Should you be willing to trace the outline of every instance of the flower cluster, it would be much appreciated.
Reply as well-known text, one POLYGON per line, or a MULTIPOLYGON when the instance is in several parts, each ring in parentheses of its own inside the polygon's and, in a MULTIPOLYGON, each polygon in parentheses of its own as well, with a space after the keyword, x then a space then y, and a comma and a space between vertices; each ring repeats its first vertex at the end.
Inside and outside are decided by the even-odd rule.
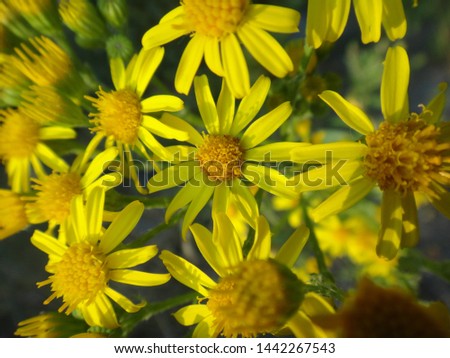
POLYGON ((448 278, 448 262, 435 263, 416 249, 422 232, 419 228, 421 208, 428 202, 450 219, 450 124, 445 121, 446 83, 440 83, 434 97, 416 112, 409 105, 410 60, 404 43, 393 43, 406 37, 409 8, 400 0, 294 0, 290 6, 247 0, 182 0, 178 3, 151 1, 141 9, 125 0, 0 0, 0 239, 4 245, 24 235, 33 247, 45 254, 46 265, 32 268, 41 275, 36 287, 47 292, 44 314, 21 318, 13 334, 24 337, 127 337, 154 314, 169 313, 170 325, 185 326, 192 337, 450 337, 450 313, 443 302, 421 303, 417 288, 422 267, 448 278), (320 66, 338 50, 352 7, 361 32, 361 44, 376 43, 374 66, 380 69, 373 77, 380 99, 366 104, 354 96, 343 98, 337 73, 323 73, 320 66), (151 20, 138 34, 130 16, 139 12, 151 20), (379 103, 383 121, 378 122, 373 102, 379 103))

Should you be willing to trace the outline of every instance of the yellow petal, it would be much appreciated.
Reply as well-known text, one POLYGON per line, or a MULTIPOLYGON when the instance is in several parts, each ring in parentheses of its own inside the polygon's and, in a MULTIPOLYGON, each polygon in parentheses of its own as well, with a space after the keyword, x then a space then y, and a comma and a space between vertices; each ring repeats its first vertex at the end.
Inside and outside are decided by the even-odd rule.
POLYGON ((173 315, 177 321, 181 324, 185 326, 190 326, 198 323, 211 314, 211 313, 207 305, 203 304, 193 304, 195 305, 190 305, 182 308, 177 311, 173 315))
POLYGON ((408 118, 409 114, 409 107, 408 90, 410 71, 409 60, 406 51, 400 46, 396 46, 388 49, 384 64, 384 68, 381 85, 381 105, 383 116, 388 122, 397 123, 408 118))
POLYGON ((220 247, 222 254, 221 260, 223 263, 223 267, 229 270, 234 267, 236 267, 239 263, 243 261, 243 257, 240 238, 234 226, 231 221, 225 213, 217 213, 214 217, 213 242, 220 247))
POLYGON ((450 219, 450 194, 446 189, 436 182, 432 182, 431 184, 431 188, 435 194, 434 196, 430 196, 428 197, 431 202, 435 208, 448 218, 450 219))
MULTIPOLYGON (((53 151, 49 147, 42 143, 38 143, 36 147, 36 155, 39 159, 43 163, 50 168, 56 171, 61 172, 67 172, 69 168, 68 164, 53 151)), ((28 162, 27 165, 28 167, 28 162)))
POLYGON ((185 21, 184 17, 180 16, 176 16, 176 17, 169 19, 166 21, 162 22, 148 30, 144 35, 142 39, 142 46, 146 49, 152 48, 166 44, 190 32, 189 28, 183 26, 185 21))
POLYGON ((258 205, 254 196, 250 191, 248 186, 239 179, 235 179, 230 187, 235 203, 240 213, 246 221, 251 227, 256 228, 256 222, 259 215, 259 210, 258 205))
POLYGON ((236 37, 232 32, 222 39, 221 52, 225 75, 229 87, 235 98, 242 98, 250 91, 250 79, 247 64, 243 53, 239 43, 236 37))
POLYGON ((190 124, 182 119, 173 115, 169 113, 164 113, 161 118, 160 121, 165 124, 174 128, 178 128, 178 129, 188 133, 189 137, 186 141, 196 146, 200 146, 203 142, 203 138, 199 132, 190 124))
POLYGON ((426 107, 426 109, 427 109, 432 112, 431 117, 427 119, 429 123, 434 123, 438 122, 441 118, 445 107, 446 101, 446 91, 448 86, 447 83, 441 82, 438 87, 440 92, 430 101, 426 107))
POLYGON ((40 231, 36 230, 33 234, 31 238, 31 243, 40 250, 44 252, 49 255, 54 255, 62 257, 67 249, 65 245, 58 240, 51 236, 40 231))
POLYGON ((204 124, 206 128, 210 134, 220 134, 220 125, 217 110, 206 75, 201 76, 197 76, 194 80, 194 87, 196 99, 199 111, 201 115, 204 124))
POLYGON ((269 258, 271 250, 271 239, 272 235, 270 230, 270 226, 264 216, 260 216, 257 221, 255 236, 253 245, 251 249, 248 254, 247 259, 252 260, 260 259, 264 260, 269 258))
POLYGON ((366 44, 372 42, 378 42, 380 38, 381 32, 382 10, 382 3, 387 2, 380 0, 353 0, 354 8, 361 32, 361 38, 362 42, 366 44))
POLYGON ((175 96, 169 95, 155 95, 144 99, 141 103, 141 109, 142 113, 147 113, 165 111, 172 112, 179 111, 183 109, 184 105, 183 101, 179 98, 175 96))
POLYGON ((225 181, 224 181, 215 187, 214 195, 213 199, 212 212, 213 216, 216 213, 222 212, 226 212, 229 204, 230 191, 229 184, 225 181))
POLYGON ((290 184, 287 178, 278 171, 278 170, 261 165, 256 164, 246 163, 243 167, 242 172, 245 178, 264 190, 274 195, 281 196, 289 198, 296 198, 300 195, 296 191, 295 187, 290 184))
POLYGON ((144 301, 138 304, 135 304, 123 295, 111 288, 107 286, 105 289, 105 294, 109 297, 114 301, 127 312, 130 313, 134 313, 138 311, 146 305, 146 302, 144 301))
POLYGON ((217 332, 217 329, 215 323, 215 319, 214 315, 211 314, 198 323, 194 330, 192 334, 192 338, 217 338, 217 337, 220 332, 217 332))
POLYGON ((405 196, 402 196, 401 201, 401 205, 403 209, 403 229, 401 237, 401 247, 412 247, 416 246, 419 240, 419 230, 418 215, 416 203, 413 191, 408 191, 405 196))
POLYGON ((328 90, 321 93, 319 97, 332 108, 339 117, 342 120, 350 127, 355 130, 364 135, 366 135, 374 131, 373 125, 371 121, 368 117, 361 109, 347 101, 340 95, 336 92, 328 90))
POLYGON ((310 318, 303 312, 299 310, 291 317, 286 325, 292 332, 296 338, 317 338, 318 336, 316 327, 313 324, 310 318))
POLYGON ((160 137, 171 139, 175 139, 180 141, 184 141, 189 138, 189 134, 181 130, 168 126, 152 116, 144 115, 142 118, 142 123, 140 124, 150 132, 160 137))
POLYGON ((158 249, 156 245, 151 245, 147 246, 134 249, 126 249, 117 251, 112 253, 107 256, 106 261, 107 267, 110 269, 120 269, 133 267, 141 264, 146 262, 152 258, 158 253, 158 249))
POLYGON ((96 241, 99 237, 102 231, 102 223, 103 213, 105 198, 105 190, 101 187, 97 187, 92 190, 87 198, 86 207, 87 231, 87 235, 88 239, 92 244, 96 244, 96 241))
POLYGON ((285 102, 268 113, 264 115, 252 123, 247 129, 242 136, 240 142, 241 146, 245 149, 253 148, 262 142, 266 139, 278 129, 288 118, 292 112, 292 108, 289 102, 285 102))
POLYGON ((365 155, 368 149, 366 145, 356 142, 335 142, 337 143, 318 144, 295 149, 291 153, 291 160, 295 162, 315 164, 320 163, 331 163, 338 160, 349 160, 359 158, 365 155))
POLYGON ((222 85, 221 89, 217 103, 217 109, 220 125, 220 133, 225 134, 229 134, 233 121, 235 113, 235 99, 227 85, 225 80, 222 80, 222 85))
POLYGON ((148 85, 156 70, 159 66, 163 58, 164 54, 164 48, 160 47, 158 47, 148 50, 142 49, 139 53, 137 57, 135 62, 127 67, 127 71, 132 73, 126 77, 127 81, 126 82, 127 87, 135 90, 140 99, 146 90, 148 85))
POLYGON ((207 37, 205 45, 204 55, 206 64, 212 72, 218 76, 223 77, 224 73, 223 68, 220 52, 219 39, 216 37, 207 37))
POLYGON ((102 293, 98 295, 92 303, 88 304, 83 304, 79 307, 81 311, 82 315, 84 319, 90 326, 96 327, 102 327, 111 329, 116 328, 119 326, 114 309, 110 301, 106 295, 102 293))
POLYGON ((352 206, 367 195, 374 187, 374 183, 370 180, 364 177, 361 177, 350 183, 350 184, 339 189, 325 200, 321 204, 311 211, 311 216, 314 221, 318 222, 331 215, 344 211, 352 206))
POLYGON ((150 193, 153 193, 180 185, 190 180, 195 174, 199 174, 202 169, 199 167, 197 162, 184 162, 179 165, 171 166, 161 171, 153 176, 149 181, 147 185, 150 193))
POLYGON ((125 66, 122 59, 120 58, 114 58, 110 60, 110 65, 112 81, 116 90, 123 89, 125 86, 126 77, 125 76, 125 66))
POLYGON ((176 73, 175 78, 175 87, 178 92, 183 94, 188 95, 195 75, 199 67, 201 62, 204 55, 204 51, 206 39, 207 38, 196 33, 191 39, 185 49, 180 60, 176 73))
POLYGON ((72 199, 70 209, 70 216, 72 220, 72 225, 74 235, 73 239, 78 242, 85 240, 87 236, 87 219, 82 195, 78 195, 72 199))
POLYGON ((173 155, 165 149, 155 138, 144 126, 140 126, 138 130, 138 137, 144 146, 149 149, 159 158, 166 161, 171 161, 173 155))
POLYGON ((118 245, 128 236, 135 227, 139 221, 142 215, 144 210, 144 205, 138 201, 134 201, 127 205, 117 216, 112 222, 105 232, 99 244, 99 248, 101 249, 103 253, 108 253, 114 249, 118 245))
POLYGON ((208 296, 208 289, 215 287, 216 283, 202 271, 192 264, 183 258, 172 253, 166 250, 163 250, 160 257, 170 274, 178 281, 206 297, 208 296))
POLYGON ((198 248, 203 257, 206 261, 217 274, 222 277, 226 275, 227 271, 225 270, 227 266, 224 264, 224 260, 221 256, 222 248, 217 246, 212 239, 212 233, 203 226, 199 224, 194 224, 190 226, 191 232, 198 248))
POLYGON ((44 141, 47 140, 72 139, 76 137, 76 133, 73 129, 64 127, 51 126, 53 127, 42 127, 39 131, 39 139, 44 141))
POLYGON ((392 41, 403 38, 405 36, 407 29, 407 23, 403 7, 402 0, 383 0, 383 11, 382 20, 383 26, 389 39, 392 41))
POLYGON ((402 219, 403 213, 401 195, 400 193, 389 189, 384 191, 381 206, 381 226, 378 243, 376 249, 377 255, 389 260, 395 258, 400 247, 402 231, 402 219))
POLYGON ((280 6, 252 4, 246 12, 247 23, 252 26, 255 26, 271 32, 282 33, 294 33, 299 31, 300 14, 298 11, 288 8, 280 6))
POLYGON ((113 270, 109 271, 109 278, 114 281, 137 286, 156 286, 164 284, 170 280, 170 274, 161 274, 149 273, 140 271, 125 269, 121 269, 119 270, 113 270))
POLYGON ((290 268, 294 266, 298 259, 308 239, 310 231, 303 223, 301 226, 297 228, 294 232, 286 241, 283 245, 278 251, 275 260, 281 263, 290 268))
POLYGON ((239 105, 238 109, 235 116, 230 133, 232 136, 236 136, 243 128, 245 128, 258 113, 262 107, 265 101, 269 91, 271 82, 269 78, 264 76, 260 76, 251 88, 249 93, 244 97, 239 105))
POLYGON ((110 147, 95 156, 91 163, 89 165, 82 177, 80 181, 81 186, 84 188, 94 182, 102 174, 104 170, 108 168, 109 164, 117 157, 118 153, 118 149, 114 147, 110 147))
POLYGON ((282 161, 290 161, 290 152, 294 149, 305 147, 310 145, 309 143, 293 142, 278 142, 276 143, 272 143, 260 146, 246 150, 245 155, 245 160, 257 161, 261 162, 282 161))
POLYGON ((238 29, 237 33, 244 46, 255 59, 258 62, 271 73, 275 76, 281 78, 285 77, 289 72, 293 71, 293 64, 291 59, 287 53, 274 37, 265 31, 249 24, 244 24, 238 29))
POLYGON ((326 3, 327 3, 325 8, 319 9, 319 11, 325 11, 327 14, 327 19, 329 22, 329 27, 328 27, 325 40, 331 42, 335 42, 340 37, 344 30, 347 23, 349 13, 350 9, 350 0, 327 0, 326 3))

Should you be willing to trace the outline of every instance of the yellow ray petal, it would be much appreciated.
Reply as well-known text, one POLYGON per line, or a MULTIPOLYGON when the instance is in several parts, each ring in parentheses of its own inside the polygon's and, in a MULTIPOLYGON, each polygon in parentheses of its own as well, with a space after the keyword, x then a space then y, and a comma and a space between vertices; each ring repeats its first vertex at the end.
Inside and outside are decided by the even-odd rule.
POLYGON ((201 62, 204 55, 204 50, 206 41, 206 37, 196 34, 191 39, 185 49, 180 60, 176 73, 175 78, 175 87, 178 92, 183 94, 188 95, 195 75, 199 67, 201 62))
POLYGON ((67 172, 69 168, 68 164, 46 145, 42 143, 38 143, 36 147, 36 155, 39 159, 43 163, 53 170, 60 172, 67 172))
POLYGON ((210 134, 220 134, 220 125, 216 105, 213 98, 209 84, 208 79, 205 75, 195 77, 194 81, 194 85, 195 95, 199 111, 201 115, 204 124, 206 128, 210 134))
POLYGON ((182 308, 173 314, 177 321, 181 324, 185 326, 190 326, 198 323, 211 314, 209 308, 204 304, 193 304, 195 305, 190 305, 182 308))
POLYGON ((178 129, 188 133, 189 137, 186 141, 196 146, 200 146, 203 142, 203 138, 199 132, 190 124, 184 120, 169 113, 164 113, 161 118, 160 121, 165 124, 174 128, 178 128, 178 129))
POLYGON ((250 81, 248 69, 246 61, 240 45, 236 37, 232 32, 222 39, 221 48, 221 52, 224 69, 225 77, 232 93, 235 98, 242 98, 250 91, 250 81))
POLYGON ((198 323, 194 330, 192 334, 192 338, 216 338, 219 333, 216 328, 215 323, 214 325, 215 319, 215 317, 211 314, 198 323))
POLYGON ((292 332, 296 338, 306 338, 317 337, 317 331, 311 320, 305 313, 301 311, 297 311, 290 319, 286 325, 292 332))
POLYGON ((146 305, 146 302, 144 301, 138 304, 135 304, 123 295, 113 289, 109 287, 105 287, 105 294, 108 296, 127 312, 130 313, 134 313, 138 311, 146 305))
POLYGON ((121 250, 114 252, 107 256, 106 261, 107 267, 110 269, 120 269, 133 267, 146 262, 152 258, 158 253, 158 249, 156 245, 147 246, 135 249, 127 249, 121 250))
POLYGON ((109 299, 103 294, 99 294, 91 304, 84 304, 80 306, 81 312, 83 317, 87 323, 91 326, 103 327, 113 329, 119 326, 114 309, 109 299))
POLYGON ((275 260, 281 263, 290 268, 294 266, 298 259, 308 239, 310 231, 303 223, 301 226, 297 228, 294 232, 286 241, 283 245, 278 251, 275 260))
POLYGON ((326 36, 325 40, 330 42, 334 42, 339 39, 343 32, 347 23, 349 13, 350 9, 350 0, 327 0, 325 8, 320 8, 318 12, 322 12, 323 17, 323 12, 327 12, 327 20, 329 24, 326 32, 326 36))
POLYGON ((353 0, 354 8, 361 32, 361 38, 362 42, 366 44, 370 42, 378 42, 380 38, 381 32, 382 10, 382 3, 386 1, 374 0, 353 0))
POLYGON ((403 209, 403 229, 401 237, 401 247, 412 247, 416 246, 419 240, 419 230, 418 215, 416 203, 414 194, 411 190, 405 194, 407 195, 401 197, 401 205, 403 209))
POLYGON ((112 81, 116 90, 122 89, 125 88, 126 79, 125 72, 125 66, 122 59, 120 58, 114 58, 110 60, 110 66, 112 81))
POLYGON ((217 111, 219 119, 220 125, 220 133, 225 134, 229 134, 233 121, 235 113, 235 99, 227 85, 225 80, 222 80, 222 85, 221 89, 217 103, 217 111))
POLYGON ((84 205, 83 204, 83 199, 82 195, 77 195, 72 199, 70 209, 70 216, 72 220, 72 225, 74 233, 74 238, 75 242, 80 242, 86 239, 87 235, 87 219, 84 205))
POLYGON ((212 209, 212 214, 214 215, 216 213, 222 212, 226 212, 229 204, 230 189, 228 183, 224 181, 217 186, 215 187, 214 194, 212 209))
POLYGON ((180 185, 188 181, 196 175, 200 173, 202 169, 198 166, 198 162, 184 162, 177 165, 171 166, 155 174, 149 181, 147 186, 150 193, 154 193, 163 190, 171 188, 175 186, 180 185))
POLYGON ((282 78, 292 71, 293 71, 293 64, 291 59, 284 49, 275 38, 265 31, 249 24, 244 24, 238 29, 237 33, 239 38, 252 56, 265 68, 276 77, 282 78))
POLYGON ((86 187, 95 181, 115 158, 117 157, 118 153, 118 149, 114 147, 110 147, 105 150, 94 157, 94 158, 87 168, 80 181, 81 186, 84 188, 86 187))
POLYGON ((169 126, 163 123, 157 119, 153 117, 145 114, 142 118, 142 123, 140 124, 150 132, 160 137, 171 139, 175 139, 180 141, 184 141, 189 138, 189 134, 183 131, 169 126))
POLYGON ((235 116, 230 133, 232 136, 236 136, 241 130, 247 126, 250 122, 258 113, 262 107, 269 91, 271 82, 269 78, 265 76, 260 76, 251 88, 249 93, 244 97, 239 105, 238 109, 235 116))
POLYGON ((33 234, 31 238, 31 243, 39 249, 49 255, 55 255, 59 257, 63 256, 63 255, 67 249, 65 245, 58 240, 51 236, 40 231, 36 230, 33 234))
POLYGON ((163 45, 172 41, 190 32, 190 29, 184 26, 183 27, 185 20, 183 16, 176 16, 170 19, 166 18, 166 20, 151 28, 145 33, 142 39, 142 46, 147 49, 148 49, 163 45))
POLYGON ((408 118, 409 114, 409 107, 408 90, 410 71, 409 60, 406 51, 400 46, 395 46, 388 49, 384 64, 384 68, 381 85, 381 106, 383 115, 386 120, 392 123, 397 123, 408 118))
POLYGON ((250 149, 246 150, 245 155, 245 160, 270 162, 273 161, 291 161, 290 154, 292 150, 301 148, 307 146, 311 145, 310 143, 288 142, 277 142, 255 147, 250 149))
POLYGON ((371 121, 365 113, 361 109, 347 101, 340 95, 336 92, 328 90, 321 93, 319 97, 330 106, 341 119, 350 127, 362 134, 365 135, 374 131, 374 127, 371 121))
POLYGON ((446 101, 446 91, 448 86, 447 83, 441 82, 438 87, 440 92, 430 101, 426 107, 428 110, 432 112, 431 118, 427 119, 429 123, 434 123, 438 122, 441 118, 445 107, 446 101))
POLYGON ((388 0, 390 1, 383 0, 383 9, 382 20, 383 26, 389 39, 392 41, 403 38, 405 36, 407 29, 407 23, 403 7, 402 0, 388 0))
POLYGON ((247 259, 252 260, 260 259, 264 260, 269 258, 271 250, 271 239, 272 235, 270 229, 270 227, 266 219, 262 216, 260 216, 257 221, 254 243, 251 249, 248 254, 247 259))
POLYGON ((435 208, 448 218, 450 219, 450 193, 443 187, 438 183, 436 182, 431 182, 431 188, 435 194, 435 196, 428 196, 429 199, 435 208))
POLYGON ((334 161, 346 159, 348 160, 360 158, 366 154, 368 150, 367 146, 361 143, 355 142, 335 142, 337 143, 318 144, 295 149, 291 153, 291 160, 300 163, 308 163, 312 164, 316 163, 330 163, 334 161))
POLYGON ((240 144, 244 149, 248 149, 253 148, 262 142, 266 139, 278 129, 288 118, 292 112, 292 108, 289 102, 285 102, 268 113, 264 115, 251 124, 244 133, 241 138, 240 144))
POLYGON ((114 249, 118 245, 128 236, 137 224, 141 217, 144 210, 144 206, 141 202, 137 201, 133 201, 124 208, 111 223, 109 227, 108 227, 100 241, 99 246, 103 253, 108 253, 114 249))
POLYGON ((216 283, 201 270, 183 258, 176 255, 166 250, 163 250, 160 257, 170 274, 178 281, 206 297, 208 296, 208 289, 215 287, 216 283))
POLYGON ((240 179, 234 179, 230 188, 235 202, 238 209, 240 213, 244 219, 251 227, 256 228, 256 223, 259 216, 259 210, 258 205, 254 196, 250 191, 248 186, 243 183, 240 179))
POLYGON ((179 111, 184 108, 184 102, 179 98, 175 96, 169 95, 155 95, 145 99, 141 101, 141 109, 142 113, 148 113, 164 111, 172 112, 179 111))
POLYGON ((294 186, 290 185, 290 183, 287 178, 275 169, 267 167, 260 165, 250 163, 246 163, 243 167, 242 172, 245 178, 264 190, 274 195, 281 196, 289 198, 297 198, 299 195, 294 186))
POLYGON ((214 223, 214 227, 212 241, 220 247, 222 268, 229 270, 243 261, 243 257, 241 245, 241 240, 234 226, 228 216, 224 213, 218 213, 213 217, 214 223))
POLYGON ((248 18, 247 23, 252 26, 256 26, 265 30, 278 33, 294 33, 299 31, 298 28, 300 21, 300 14, 298 11, 288 8, 280 6, 252 4, 246 12, 246 17, 248 18))
POLYGON ((164 48, 160 47, 157 47, 150 50, 141 50, 139 54, 131 77, 128 84, 131 88, 135 88, 140 99, 147 88, 149 83, 160 64, 163 58, 164 54, 164 48))
POLYGON ((155 138, 147 129, 142 126, 138 130, 138 137, 144 146, 149 149, 159 158, 166 161, 171 161, 173 155, 165 149, 155 138))
POLYGON ((102 225, 103 213, 105 198, 105 190, 101 187, 97 187, 92 190, 89 195, 87 199, 86 208, 87 230, 87 237, 91 244, 95 244, 99 237, 102 231, 102 225))
POLYGON ((219 40, 217 37, 207 37, 205 44, 205 50, 204 52, 205 62, 209 69, 218 76, 223 77, 224 73, 223 68, 220 51, 219 40))
POLYGON ((395 258, 400 247, 402 231, 402 221, 403 211, 402 206, 401 193, 389 189, 384 191, 381 206, 381 227, 378 241, 376 249, 377 255, 389 260, 395 258))
POLYGON ((343 211, 351 207, 368 194, 373 188, 375 184, 370 180, 364 177, 361 177, 350 183, 350 184, 339 189, 325 200, 321 204, 311 211, 311 217, 315 222, 319 222, 323 219, 329 216, 343 211))
POLYGON ((125 269, 120 269, 118 270, 111 270, 109 273, 110 279, 114 281, 137 286, 156 286, 161 285, 169 281, 171 276, 168 274, 161 274, 151 273, 133 270, 125 269))

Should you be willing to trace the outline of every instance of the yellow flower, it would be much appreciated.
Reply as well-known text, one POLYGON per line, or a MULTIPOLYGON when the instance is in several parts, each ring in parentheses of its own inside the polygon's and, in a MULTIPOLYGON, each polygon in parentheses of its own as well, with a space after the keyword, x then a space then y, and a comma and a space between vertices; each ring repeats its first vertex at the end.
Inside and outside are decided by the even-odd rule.
POLYGON ((20 108, 0 111, 0 160, 5 164, 8 177, 8 183, 14 192, 21 193, 28 192, 30 185, 30 166, 39 177, 45 176, 45 172, 43 168, 42 163, 54 170, 64 172, 68 170, 68 166, 65 161, 58 157, 43 141, 61 139, 71 139, 76 136, 76 132, 69 128, 54 126, 43 127, 23 113, 20 108))
POLYGON ((117 177, 118 173, 102 174, 109 163, 115 159, 118 153, 116 148, 112 147, 96 155, 89 165, 85 165, 76 160, 67 172, 54 172, 38 179, 32 179, 35 184, 31 187, 36 191, 36 195, 25 197, 25 200, 30 201, 26 205, 26 209, 28 220, 33 224, 48 222, 49 226, 47 232, 52 232, 53 228, 58 225, 62 225, 66 219, 70 214, 70 204, 73 198, 77 195, 82 195, 85 199, 94 187, 101 186, 107 190, 119 184, 121 179, 117 177))
POLYGON ((248 95, 244 97, 235 114, 235 100, 224 80, 216 107, 207 78, 204 74, 193 81, 199 111, 208 134, 201 134, 184 120, 166 113, 160 121, 189 132, 188 146, 182 145, 172 147, 175 164, 154 175, 148 183, 150 193, 174 187, 185 182, 187 183, 175 196, 168 207, 166 213, 166 221, 179 209, 189 204, 182 227, 184 237, 189 226, 213 195, 213 212, 226 212, 228 205, 227 199, 231 196, 236 197, 239 211, 251 226, 255 226, 255 220, 259 215, 258 206, 245 181, 251 182, 258 187, 272 194, 288 197, 297 197, 298 193, 288 179, 276 169, 263 165, 263 163, 289 160, 289 150, 307 145, 303 143, 282 142, 260 145, 286 121, 292 111, 290 103, 285 102, 253 122, 249 127, 248 125, 261 109, 270 87, 270 80, 262 75, 252 87, 248 95), (247 127, 243 134, 239 134, 247 127))
POLYGON ((133 165, 133 157, 131 152, 134 148, 147 159, 151 160, 146 148, 150 149, 158 157, 167 159, 171 156, 155 138, 153 134, 170 139, 187 140, 187 134, 183 131, 170 127, 149 114, 163 111, 180 111, 183 107, 183 101, 176 96, 168 95, 153 95, 147 98, 141 99, 154 73, 160 64, 164 55, 164 49, 159 47, 151 50, 142 50, 139 54, 134 56, 126 68, 121 58, 115 58, 110 61, 111 75, 115 90, 105 91, 100 87, 96 97, 86 97, 99 112, 90 114, 94 126, 91 130, 97 133, 86 149, 86 156, 90 157, 102 139, 106 138, 106 146, 118 146, 121 163, 125 168, 130 170, 130 174, 138 190, 143 194, 147 193, 139 182, 136 165, 133 165))
POLYGON ((129 269, 146 262, 157 254, 158 248, 154 245, 133 249, 115 250, 136 226, 144 210, 143 204, 137 201, 132 202, 119 213, 106 230, 102 226, 102 222, 105 194, 104 188, 96 187, 90 193, 84 206, 82 196, 76 196, 71 203, 71 213, 66 232, 60 233, 61 237, 57 239, 40 231, 35 231, 31 239, 32 244, 50 256, 45 270, 50 274, 48 279, 38 283, 38 288, 50 284, 52 293, 43 303, 48 304, 56 298, 62 298, 63 303, 58 312, 72 313, 75 309, 79 310, 87 323, 91 326, 99 326, 107 328, 114 328, 119 326, 113 306, 110 299, 114 301, 127 312, 131 313, 137 311, 144 306, 145 302, 135 304, 110 286, 110 281, 114 281, 137 286, 154 286, 163 284, 169 280, 170 275, 148 273, 129 269))
POLYGON ((27 218, 25 210, 25 203, 21 199, 20 195, 13 192, 9 190, 0 189, 0 241, 26 228, 29 224, 27 218))
MULTIPOLYGON (((353 0, 353 5, 361 32, 361 39, 363 43, 378 42, 381 35, 381 24, 387 35, 391 41, 403 38, 406 34, 407 24, 403 7, 402 0, 353 0)), ((350 0, 309 0, 307 13, 306 36, 307 44, 315 48, 320 48, 324 41, 333 42, 339 39, 345 28, 350 9, 350 0)))
POLYGON ((275 334, 283 328, 288 328, 296 337, 324 337, 324 332, 313 324, 308 315, 332 313, 334 309, 321 297, 313 293, 304 294, 304 285, 291 270, 307 240, 309 232, 303 225, 291 235, 275 256, 271 257, 271 237, 270 228, 265 218, 261 216, 258 220, 254 242, 247 256, 243 254, 242 248, 245 238, 239 236, 230 219, 225 214, 221 213, 215 216, 213 232, 198 224, 191 225, 191 231, 202 255, 218 276, 218 280, 214 280, 183 258, 165 250, 159 255, 174 278, 200 294, 199 303, 183 307, 175 313, 175 317, 183 326, 197 325, 193 332, 193 337, 216 337, 220 335, 227 337, 254 337, 261 334, 271 333, 275 334))
POLYGON ((18 329, 14 332, 15 336, 38 338, 62 338, 73 337, 74 335, 87 334, 86 332, 89 327, 83 320, 77 319, 75 317, 55 312, 47 312, 24 320, 18 323, 18 329))
POLYGON ((225 0, 218 2, 208 2, 197 0, 182 0, 180 6, 167 13, 158 24, 145 33, 142 40, 143 48, 150 48, 168 43, 184 35, 191 34, 191 38, 181 58, 175 77, 175 87, 178 92, 188 94, 195 75, 203 58, 211 71, 217 75, 225 78, 235 98, 241 98, 249 92, 250 86, 250 76, 240 42, 257 61, 270 72, 277 77, 283 77, 293 70, 293 65, 291 59, 283 48, 268 32, 284 33, 297 33, 301 14, 292 9, 271 5, 252 4, 250 0, 225 0))
POLYGON ((308 173, 300 175, 300 182, 310 190, 318 190, 337 185, 344 185, 312 211, 311 215, 316 222, 320 221, 325 217, 345 210, 363 198, 377 185, 383 193, 381 208, 381 227, 377 249, 378 255, 390 259, 394 258, 400 248, 414 246, 418 240, 418 220, 414 192, 423 192, 435 207, 450 219, 450 194, 446 189, 450 183, 449 168, 447 164, 450 160, 450 125, 439 122, 444 107, 446 84, 441 84, 439 93, 423 110, 421 114, 410 113, 407 91, 409 80, 409 60, 406 52, 401 46, 388 49, 386 57, 381 87, 381 108, 385 119, 377 130, 364 112, 333 91, 325 91, 320 96, 336 113, 349 126, 365 136, 362 142, 345 142, 315 145, 292 152, 292 160, 299 162, 313 160, 326 165, 308 173), (336 175, 333 183, 324 183, 323 174, 332 165, 336 175), (312 177, 318 181, 313 185, 312 177))
POLYGON ((419 303, 412 295, 397 288, 385 288, 377 286, 367 278, 363 278, 359 283, 356 292, 351 293, 342 306, 335 314, 323 316, 315 321, 326 329, 335 331, 339 337, 348 338, 450 338, 450 315, 446 306, 438 301, 427 305, 419 303))

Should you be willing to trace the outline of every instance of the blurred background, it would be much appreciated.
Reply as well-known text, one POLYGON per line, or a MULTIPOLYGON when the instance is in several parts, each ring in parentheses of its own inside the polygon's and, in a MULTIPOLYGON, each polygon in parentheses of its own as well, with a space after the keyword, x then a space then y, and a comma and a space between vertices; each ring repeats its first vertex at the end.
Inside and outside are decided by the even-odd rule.
MULTIPOLYGON (((340 124, 329 110, 316 99, 317 91, 332 88, 359 105, 377 122, 381 119, 379 92, 383 58, 390 43, 383 33, 381 42, 364 46, 360 40, 360 32, 352 9, 347 27, 342 37, 333 45, 317 52, 318 63, 298 103, 296 116, 281 129, 280 137, 301 139, 307 137, 319 141, 325 141, 355 136, 351 131, 340 124)), ((405 0, 404 5, 408 23, 408 31, 405 38, 397 42, 407 49, 411 64, 411 75, 409 93, 411 111, 419 110, 418 104, 427 103, 436 93, 439 82, 450 82, 450 7, 448 0, 419 1, 419 6, 413 9, 413 1, 405 0)), ((36 226, 0 242, 0 337, 12 337, 18 322, 44 311, 54 310, 59 307, 58 299, 46 307, 41 303, 50 295, 47 287, 36 289, 36 283, 48 277, 45 271, 46 255, 30 244, 30 237, 36 226)), ((392 276, 394 283, 417 289, 419 298, 428 301, 442 301, 450 308, 450 222, 430 205, 425 204, 420 207, 421 238, 417 253, 406 253, 398 269, 380 274, 380 280, 388 282, 392 276)), ((178 5, 178 0, 129 0, 129 18, 126 33, 137 52, 140 48, 140 40, 145 31, 156 24, 163 15, 178 5)), ((336 228, 343 228, 333 222, 325 229, 318 227, 317 235, 327 255, 338 286, 344 289, 353 288, 360 272, 356 269, 359 263, 340 255, 335 243, 330 243, 330 237, 337 240, 336 228)), ((265 210, 274 232, 274 242, 282 242, 292 230, 299 203, 283 203, 264 196, 261 210, 265 210)), ((190 330, 178 324, 172 316, 174 310, 154 315, 138 325, 129 336, 136 337, 181 337, 189 335, 190 330)), ((158 233, 151 239, 151 243, 179 254, 208 271, 190 238, 182 242, 179 226, 175 225, 158 233)), ((181 53, 188 39, 182 38, 167 45, 163 63, 156 73, 159 83, 156 92, 161 93, 161 89, 174 93, 173 78, 181 53)), ((102 85, 111 86, 107 55, 104 50, 86 50, 74 45, 80 59, 90 65, 102 85)), ((172 279, 164 288, 126 288, 129 294, 146 298, 151 303, 160 302, 190 291, 172 279)), ((305 36, 306 0, 255 1, 254 2, 280 5, 297 9, 302 15, 299 34, 295 36, 279 36, 280 41, 295 48, 305 36)), ((146 210, 139 225, 128 240, 132 241, 164 221, 164 209, 146 210)), ((353 226, 350 231, 369 230, 373 222, 378 198, 375 193, 368 201, 361 204, 351 213, 364 216, 361 228, 353 226)), ((274 79, 268 106, 294 94, 286 92, 285 82, 274 79)), ((305 260, 299 270, 305 277, 314 272, 314 264, 308 261, 311 251, 307 245, 303 256, 305 260)), ((155 258, 141 268, 153 272, 164 272, 164 268, 155 258)), ((189 96, 179 95, 186 102, 187 112, 196 113, 194 96, 192 92, 189 96)), ((0 188, 7 188, 4 167, 0 165, 0 188)), ((208 216, 206 211, 197 221, 209 226, 208 216)), ((443 117, 447 122, 450 117, 449 100, 443 117)), ((253 77, 265 72, 251 67, 253 77)), ((363 250, 375 251, 369 242, 363 250)), ((212 85, 218 87, 219 81, 211 78, 212 85)), ((88 138, 88 133, 80 132, 80 138, 88 138)), ((343 235, 343 247, 350 245, 343 235)), ((211 74, 202 66, 201 73, 211 74)))

